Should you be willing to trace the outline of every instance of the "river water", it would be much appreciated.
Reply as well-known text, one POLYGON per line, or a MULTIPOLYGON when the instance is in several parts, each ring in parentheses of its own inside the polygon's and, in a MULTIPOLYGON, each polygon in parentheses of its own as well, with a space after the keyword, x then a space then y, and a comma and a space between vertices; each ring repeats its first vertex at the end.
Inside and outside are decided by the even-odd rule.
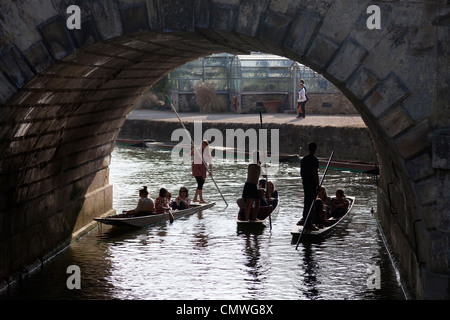
MULTIPOLYGON (((247 164, 243 161, 217 160, 214 164, 214 178, 227 202, 227 206, 209 177, 204 185, 204 198, 217 203, 213 208, 177 220, 172 224, 164 223, 139 229, 118 230, 106 225, 95 229, 45 264, 42 268, 0 294, 0 299, 116 299, 174 300, 185 299, 215 300, 220 299, 252 300, 270 299, 277 300, 342 299, 361 300, 406 299, 399 278, 370 209, 376 207, 376 179, 372 176, 358 173, 329 170, 323 184, 332 195, 337 187, 343 188, 347 195, 356 196, 355 206, 345 224, 334 234, 322 242, 308 245, 300 244, 297 251, 291 241, 290 227, 300 218, 303 202, 298 163, 281 163, 277 173, 269 178, 275 183, 281 198, 281 210, 273 218, 271 226, 258 231, 244 232, 237 229, 236 220, 237 211, 236 198, 240 196, 245 181, 247 164), (68 289, 68 266, 79 266, 81 289, 68 289)), ((138 191, 143 185, 147 185, 154 199, 160 187, 167 187, 175 196, 182 185, 188 187, 192 199, 195 188, 195 179, 191 176, 190 166, 171 162, 170 151, 154 150, 120 146, 115 146, 110 167, 110 182, 114 187, 114 208, 118 211, 135 208, 138 198, 138 191)))

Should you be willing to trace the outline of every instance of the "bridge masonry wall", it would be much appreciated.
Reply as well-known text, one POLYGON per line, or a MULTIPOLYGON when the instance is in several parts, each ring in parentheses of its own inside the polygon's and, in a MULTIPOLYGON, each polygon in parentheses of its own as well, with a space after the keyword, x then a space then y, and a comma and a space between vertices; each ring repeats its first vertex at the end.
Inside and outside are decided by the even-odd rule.
POLYGON ((282 55, 310 66, 335 84, 353 103, 368 127, 381 167, 381 177, 378 195, 378 212, 408 280, 418 298, 448 298, 450 271, 450 221, 448 212, 450 171, 450 130, 448 111, 449 4, 445 1, 354 1, 350 7, 345 0, 328 1, 265 0, 261 1, 219 0, 167 1, 147 0, 77 1, 83 12, 83 29, 69 31, 65 26, 67 3, 54 1, 33 2, 7 1, 0 2, 0 183, 0 278, 21 270, 69 238, 75 227, 90 220, 82 204, 100 205, 98 212, 111 210, 111 191, 107 169, 115 138, 137 98, 165 73, 186 62, 213 52, 243 53, 255 50, 282 55), (382 10, 382 28, 369 33, 366 27, 366 8, 375 2, 382 10))
POLYGON ((109 184, 109 166, 116 137, 127 115, 133 108, 134 101, 165 73, 186 62, 198 57, 202 51, 211 52, 214 45, 198 39, 197 45, 203 49, 182 51, 178 57, 172 48, 177 44, 177 49, 190 48, 190 36, 185 37, 184 44, 150 33, 146 38, 154 42, 138 41, 136 45, 122 45, 133 41, 125 38, 117 43, 97 41, 137 31, 135 22, 148 17, 142 14, 142 5, 122 6, 112 0, 101 3, 85 2, 91 13, 84 21, 82 31, 69 32, 65 27, 65 4, 45 2, 41 8, 32 3, 0 3, 0 20, 7 29, 0 29, 0 159, 0 289, 28 274, 93 226, 92 218, 112 213, 113 186, 109 184))

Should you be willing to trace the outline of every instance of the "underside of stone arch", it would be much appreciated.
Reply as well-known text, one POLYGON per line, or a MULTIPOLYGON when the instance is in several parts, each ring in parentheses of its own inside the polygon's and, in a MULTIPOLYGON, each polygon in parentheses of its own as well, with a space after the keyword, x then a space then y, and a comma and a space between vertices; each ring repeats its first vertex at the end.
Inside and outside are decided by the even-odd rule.
POLYGON ((164 75, 175 68, 199 57, 219 52, 240 53, 259 51, 281 55, 307 65, 322 74, 336 85, 353 103, 369 128, 381 167, 381 178, 378 190, 378 214, 410 284, 418 298, 448 298, 449 266, 449 216, 445 209, 449 178, 448 70, 448 5, 440 2, 379 2, 382 18, 381 30, 370 30, 366 26, 368 1, 300 1, 240 1, 236 0, 206 1, 77 1, 82 13, 81 29, 67 29, 67 4, 48 1, 41 5, 19 1, 0 4, 0 182, 0 278, 5 278, 38 261, 69 241, 72 235, 98 216, 112 210, 112 189, 108 181, 108 165, 119 130, 139 97, 164 75))

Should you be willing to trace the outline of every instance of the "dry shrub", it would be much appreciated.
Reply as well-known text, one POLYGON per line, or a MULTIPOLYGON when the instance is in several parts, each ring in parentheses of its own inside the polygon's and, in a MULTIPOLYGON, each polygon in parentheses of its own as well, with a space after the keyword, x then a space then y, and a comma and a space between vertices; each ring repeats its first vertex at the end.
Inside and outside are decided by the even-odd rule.
POLYGON ((200 113, 223 112, 227 112, 227 104, 222 98, 217 95, 215 90, 213 81, 208 81, 204 82, 202 81, 198 81, 195 87, 195 95, 199 109, 200 113))
POLYGON ((160 100, 159 99, 157 95, 151 92, 146 92, 141 98, 135 105, 135 109, 149 109, 156 106, 160 106, 164 105, 164 102, 160 100))

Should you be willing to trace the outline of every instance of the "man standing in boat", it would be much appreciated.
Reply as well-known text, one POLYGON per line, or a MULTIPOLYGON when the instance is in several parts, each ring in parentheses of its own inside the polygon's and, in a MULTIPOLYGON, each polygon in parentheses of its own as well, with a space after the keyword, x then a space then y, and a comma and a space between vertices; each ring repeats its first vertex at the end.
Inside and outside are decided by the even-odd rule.
MULTIPOLYGON (((319 185, 319 181, 318 172, 319 163, 318 159, 314 155, 317 148, 316 143, 312 142, 308 144, 309 154, 304 157, 301 161, 301 165, 300 172, 302 178, 302 182, 304 193, 304 201, 303 216, 297 224, 298 225, 304 225, 309 211, 311 206, 316 198, 319 185)), ((310 221, 309 218, 305 226, 308 229, 313 229, 315 228, 310 221)))
POLYGON ((245 211, 245 221, 249 221, 250 212, 253 203, 255 203, 252 220, 256 220, 259 211, 260 205, 260 197, 257 186, 261 172, 261 165, 258 151, 253 153, 253 161, 248 166, 247 178, 245 183, 244 188, 242 195, 246 202, 245 211))

